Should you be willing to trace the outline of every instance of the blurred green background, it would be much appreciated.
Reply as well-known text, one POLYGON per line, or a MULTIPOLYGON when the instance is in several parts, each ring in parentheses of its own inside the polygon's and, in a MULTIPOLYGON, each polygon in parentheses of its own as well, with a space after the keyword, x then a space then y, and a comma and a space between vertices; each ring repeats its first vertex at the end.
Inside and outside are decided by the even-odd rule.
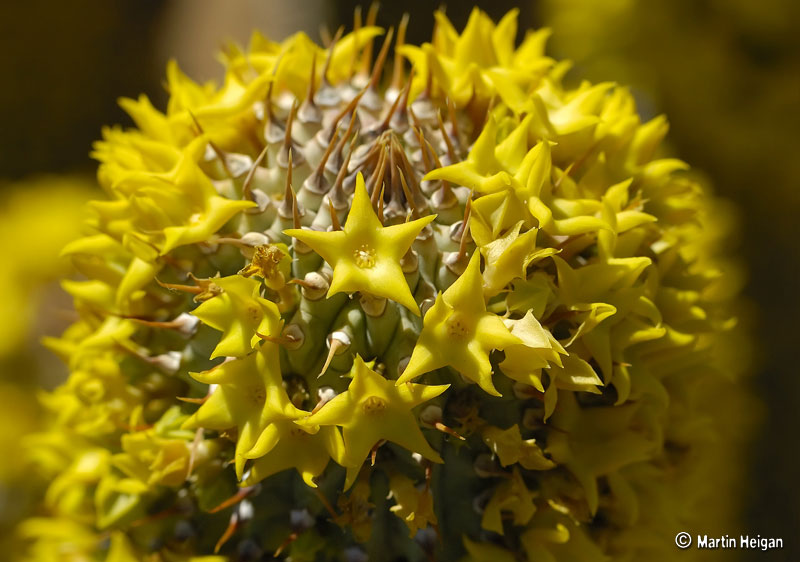
MULTIPOLYGON (((800 560, 800 376, 797 354, 800 347, 796 318, 800 317, 798 216, 800 212, 800 2, 793 0, 541 0, 524 3, 495 0, 476 3, 496 19, 515 6, 520 9, 520 30, 546 25, 553 28, 549 54, 576 61, 571 79, 610 80, 630 85, 646 118, 664 112, 671 122, 670 150, 707 175, 715 193, 736 203, 741 224, 727 251, 741 255, 747 271, 746 295, 751 303, 755 355, 753 376, 745 384, 766 403, 749 458, 749 486, 742 491, 748 506, 745 528, 729 531, 783 537, 786 545, 772 560, 800 560)), ((167 97, 161 84, 166 61, 174 56, 189 75, 198 80, 213 79, 222 73, 212 54, 229 38, 244 44, 255 26, 277 39, 302 29, 318 40, 320 27, 350 26, 356 1, 218 0, 75 0, 68 2, 30 0, 0 4, 0 221, 8 213, 17 192, 38 189, 19 180, 46 173, 93 174, 94 164, 87 155, 103 124, 132 124, 116 104, 116 98, 145 92, 161 108, 167 97)), ((430 38, 436 1, 384 2, 378 17, 378 25, 395 25, 406 10, 411 14, 408 41, 419 42, 430 38)), ((14 383, 15 376, 33 382, 29 370, 37 368, 52 381, 56 367, 50 362, 23 368, 25 356, 35 355, 29 342, 21 351, 0 358, 0 384, 14 383)), ((455 1, 447 7, 448 16, 461 29, 473 4, 455 1)), ((44 332, 58 332, 58 322, 32 329, 29 341, 44 332)), ((747 561, 771 558, 756 550, 747 561)), ((25 251, 26 235, 20 231, 18 245, 25 251)), ((44 249, 30 249, 49 259, 44 249)))

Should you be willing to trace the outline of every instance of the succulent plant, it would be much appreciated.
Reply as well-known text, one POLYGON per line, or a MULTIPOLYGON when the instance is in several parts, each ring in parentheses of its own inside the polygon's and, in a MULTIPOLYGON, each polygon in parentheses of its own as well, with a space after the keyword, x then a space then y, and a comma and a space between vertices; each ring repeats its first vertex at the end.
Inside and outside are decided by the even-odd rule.
POLYGON ((254 33, 249 49, 227 48, 224 85, 195 84, 171 62, 167 69, 168 105, 161 113, 144 97, 121 100, 136 129, 107 128, 94 150, 107 200, 93 201, 85 236, 65 247, 82 278, 65 281, 81 319, 48 345, 66 360, 71 372, 65 384, 42 398, 53 417, 48 429, 27 439, 37 471, 50 480, 40 513, 20 526, 31 560, 321 560, 654 560, 674 554, 673 534, 691 517, 713 424, 705 425, 704 388, 721 380, 722 334, 731 325, 728 284, 715 258, 718 235, 712 201, 679 160, 654 158, 668 125, 662 116, 642 124, 628 90, 609 83, 562 86, 567 66, 543 55, 547 30, 529 32, 517 48, 515 11, 496 24, 476 9, 460 34, 440 11, 431 44, 404 44, 408 17, 386 33, 373 59, 373 43, 381 34, 372 9, 352 33, 337 32, 322 49, 301 32, 278 44, 254 33))

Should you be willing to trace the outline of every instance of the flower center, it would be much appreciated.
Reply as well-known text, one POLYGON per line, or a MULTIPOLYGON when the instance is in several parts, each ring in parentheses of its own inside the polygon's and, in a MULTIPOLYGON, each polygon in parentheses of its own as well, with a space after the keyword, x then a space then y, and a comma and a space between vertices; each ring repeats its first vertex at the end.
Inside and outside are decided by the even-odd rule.
POLYGON ((266 392, 265 388, 261 387, 253 387, 251 395, 251 398, 256 405, 260 405, 264 403, 266 398, 266 392))
POLYGON ((472 329, 471 325, 462 315, 455 311, 446 321, 447 332, 450 337, 461 339, 471 335, 472 329))
POLYGON ((363 403, 362 407, 366 414, 375 414, 380 412, 386 409, 386 402, 382 398, 375 396, 369 396, 363 403))
POLYGON ((247 316, 251 322, 251 323, 256 324, 260 323, 261 317, 261 312, 259 308, 254 304, 252 304, 246 307, 246 312, 247 316))
POLYGON ((357 266, 363 269, 368 269, 374 267, 376 262, 375 255, 375 250, 366 244, 362 244, 354 253, 354 261, 357 266))
POLYGON ((263 244, 256 247, 253 257, 249 266, 244 268, 247 272, 247 276, 255 274, 258 274, 269 280, 277 277, 280 273, 278 266, 284 254, 280 249, 273 245, 269 244, 263 244))

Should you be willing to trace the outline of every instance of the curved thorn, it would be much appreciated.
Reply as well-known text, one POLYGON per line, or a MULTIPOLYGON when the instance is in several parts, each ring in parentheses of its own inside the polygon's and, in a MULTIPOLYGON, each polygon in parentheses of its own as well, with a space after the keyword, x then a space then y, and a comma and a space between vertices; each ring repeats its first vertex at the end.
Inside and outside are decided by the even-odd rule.
POLYGON ((302 227, 300 219, 300 214, 298 211, 298 203, 297 198, 293 196, 292 199, 292 204, 293 226, 295 229, 299 229, 302 227))
MULTIPOLYGON (((334 128, 333 135, 314 173, 318 175, 323 174, 324 170, 329 158, 339 144, 339 139, 337 139, 338 133, 338 128, 334 128)), ((351 131, 349 127, 347 131, 351 131)))
POLYGON ((414 130, 417 136, 418 141, 423 161, 424 168, 426 173, 430 172, 434 169, 430 159, 428 153, 427 143, 424 137, 421 127, 415 126, 414 130))
POLYGON ((333 205, 334 199, 337 203, 341 203, 340 208, 347 206, 347 198, 343 189, 343 184, 347 175, 351 157, 353 150, 351 145, 351 148, 348 152, 342 165, 338 171, 333 185, 328 194, 329 200, 333 205))
POLYGON ((182 402, 187 403, 201 405, 205 403, 211 395, 206 396, 201 398, 197 398, 185 397, 177 396, 176 399, 182 402))
POLYGON ((447 98, 447 104, 449 119, 452 129, 452 134, 453 136, 459 144, 460 149, 460 139, 457 120, 455 102, 451 98, 447 98))
POLYGON ((396 112, 395 116, 404 118, 407 125, 407 120, 406 116, 409 109, 409 103, 410 90, 414 74, 415 74, 415 68, 411 67, 407 80, 402 91, 398 94, 398 98, 400 98, 399 111, 396 112))
POLYGON ((272 556, 275 558, 279 557, 282 552, 295 541, 296 541, 299 536, 297 532, 293 531, 288 536, 279 546, 275 551, 272 556))
MULTIPOLYGON (((356 120, 354 115, 352 116, 348 124, 348 126, 344 134, 337 143, 333 153, 334 157, 329 163, 337 168, 333 169, 329 168, 330 171, 338 171, 338 166, 340 166, 343 151, 345 145, 348 141, 353 131, 353 128, 356 120)), ((356 132, 356 139, 358 135, 358 132, 356 132)))
MULTIPOLYGON (((297 285, 304 288, 309 289, 318 289, 319 287, 315 284, 305 280, 306 279, 291 279, 288 283, 297 285)), ((275 338, 270 337, 273 339, 275 338)))
POLYGON ((368 85, 370 89, 377 90, 378 82, 382 73, 389 47, 394 35, 394 28, 390 28, 385 38, 381 49, 375 63, 368 85))
MULTIPOLYGON (((204 435, 203 428, 198 428, 195 432, 194 437, 190 446, 190 453, 188 465, 186 475, 186 481, 190 477, 193 471, 197 456, 197 452, 204 435)), ((202 400, 206 400, 210 395, 208 395, 202 400)))
POLYGON ((316 494, 318 498, 326 509, 334 519, 338 517, 338 514, 320 489, 321 488, 317 487, 311 490, 316 494))
POLYGON ((385 180, 381 186, 380 195, 378 199, 378 203, 377 216, 381 224, 385 223, 384 222, 384 198, 385 180))
POLYGON ((334 50, 344 31, 344 26, 340 26, 337 30, 328 47, 327 48, 327 53, 325 62, 323 67, 321 80, 321 84, 330 85, 328 74, 334 50))
MULTIPOLYGON (((270 120, 274 120, 274 115, 272 112, 272 100, 273 86, 275 81, 271 80, 268 86, 265 99, 266 113, 270 120)), ((274 63, 274 66, 272 70, 272 76, 275 77, 283 60, 283 58, 285 51, 281 51, 278 55, 274 63)))
POLYGON ((268 148, 268 146, 265 146, 256 159, 250 169, 243 183, 243 195, 247 200, 252 200, 252 196, 251 185, 255 175, 256 170, 261 163, 266 159, 268 148))
MULTIPOLYGON (((222 150, 209 138, 208 143, 209 144, 219 160, 224 170, 229 177, 234 178, 228 165, 226 156, 222 150)), ((196 116, 192 111, 187 109, 187 110, 194 124, 198 131, 199 135, 205 134, 203 129, 196 116)))
POLYGON ((459 251, 457 255, 457 261, 460 261, 464 257, 466 250, 468 234, 468 223, 470 219, 471 213, 472 191, 465 205, 465 211, 464 218, 462 222, 462 230, 459 251))
POLYGON ((324 364, 321 371, 316 378, 322 377, 326 372, 333 358, 338 350, 347 344, 335 338, 331 338, 329 352, 327 356, 324 364))
POLYGON ((186 292, 193 294, 199 294, 203 292, 202 288, 198 286, 180 284, 166 283, 161 281, 157 278, 154 279, 161 287, 172 290, 176 290, 186 292))
POLYGON ((293 153, 290 147, 288 154, 288 159, 284 198, 278 210, 283 217, 286 218, 294 214, 294 201, 295 197, 292 185, 293 163, 293 153))
MULTIPOLYGON (((361 5, 357 5, 354 10, 353 21, 353 34, 355 35, 361 29, 362 25, 362 9, 361 5)), ((356 71, 356 66, 358 58, 358 52, 354 48, 350 63, 349 75, 351 79, 355 75, 356 71)))
POLYGON ((332 230, 336 231, 341 230, 341 226, 339 222, 338 216, 335 210, 332 202, 330 198, 328 200, 328 204, 331 220, 332 230))
POLYGON ((399 167, 397 167, 402 187, 406 200, 411 207, 412 213, 412 217, 415 219, 419 218, 419 212, 404 175, 402 171, 399 167))
POLYGON ((428 140, 423 136, 423 140, 433 159, 433 164, 435 168, 434 169, 443 167, 442 166, 441 162, 435 150, 428 140))
POLYGON ((292 130, 294 118, 296 113, 298 104, 296 99, 294 99, 287 119, 285 131, 284 144, 284 150, 290 150, 292 146, 293 141, 292 136, 292 130))
POLYGON ((247 487, 244 487, 240 489, 232 496, 222 502, 215 507, 208 510, 208 513, 216 513, 239 503, 253 493, 255 486, 251 486, 247 487))
MULTIPOLYGON (((297 339, 289 335, 273 336, 260 333, 256 331, 256 335, 261 339, 278 345, 285 346, 290 345, 296 343, 297 339)), ((300 283, 296 280, 292 280, 288 282, 290 283, 297 282, 298 286, 300 283)))
POLYGON ((438 430, 442 432, 457 438, 460 440, 464 441, 466 437, 464 437, 459 434, 454 430, 441 422, 435 422, 434 427, 438 430))
POLYGON ((390 87, 394 89, 400 89, 400 85, 402 81, 403 73, 403 57, 398 48, 405 44, 405 40, 406 32, 410 17, 407 11, 406 13, 405 11, 398 26, 398 31, 395 46, 392 83, 390 87))
POLYGON ((332 40, 332 37, 330 33, 330 30, 327 25, 323 22, 324 23, 320 23, 318 31, 323 45, 326 49, 329 48, 332 40))
POLYGON ((437 110, 437 114, 438 124, 443 138, 447 148, 448 155, 452 163, 456 163, 457 159, 455 149, 447 132, 441 115, 441 111, 437 110))
POLYGON ((371 202, 374 210, 375 209, 377 202, 378 185, 385 172, 386 159, 387 159, 386 155, 387 151, 384 144, 380 152, 378 163, 373 173, 370 177, 366 185, 367 191, 370 195, 371 202))
POLYGON ((315 93, 316 68, 317 53, 315 49, 312 54, 312 58, 311 71, 306 101, 310 101, 310 103, 313 103, 313 97, 315 93))
POLYGON ((412 121, 414 125, 414 127, 421 130, 422 126, 415 113, 411 105, 409 105, 408 108, 408 112, 411 117, 412 117, 412 121))
POLYGON ((398 94, 377 129, 380 134, 389 128, 391 119, 395 113, 399 104, 401 100, 402 94, 398 94))
MULTIPOLYGON (((370 39, 366 45, 362 53, 361 65, 361 69, 359 70, 359 74, 368 75, 371 62, 374 43, 374 39, 370 39)), ((370 4, 364 24, 365 27, 375 26, 377 19, 377 14, 379 7, 379 2, 374 1, 370 4)))

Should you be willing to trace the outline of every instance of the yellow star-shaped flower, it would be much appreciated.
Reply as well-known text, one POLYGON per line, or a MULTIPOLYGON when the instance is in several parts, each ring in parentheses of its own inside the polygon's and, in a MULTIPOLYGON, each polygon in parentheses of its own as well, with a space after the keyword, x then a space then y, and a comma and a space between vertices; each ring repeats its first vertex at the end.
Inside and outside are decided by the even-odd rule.
POLYGON ((506 319, 505 324, 510 329, 512 334, 520 338, 521 344, 507 347, 504 351, 505 360, 498 365, 505 375, 514 380, 534 387, 541 392, 545 391, 541 381, 541 369, 546 368, 552 363, 560 367, 563 366, 560 354, 567 355, 567 352, 548 330, 543 328, 530 309, 522 319, 514 320, 506 319))
POLYGON ((423 180, 443 180, 471 188, 481 193, 493 193, 507 189, 512 185, 512 176, 506 171, 496 155, 498 128, 495 118, 491 115, 485 126, 476 140, 466 159, 448 166, 432 170, 424 176, 423 180))
POLYGON ((407 367, 397 382, 398 385, 414 379, 427 372, 446 366, 454 368, 467 378, 477 383, 489 394, 501 396, 492 383, 492 370, 488 354, 494 349, 503 349, 507 346, 521 343, 520 339, 512 334, 500 317, 486 310, 483 289, 483 280, 480 272, 479 257, 477 251, 472 257, 464 273, 444 293, 439 295, 430 310, 426 313, 422 330, 407 367))
POLYGON ((439 453, 432 449, 423 435, 416 418, 411 411, 414 407, 439 395, 447 389, 450 385, 437 385, 433 386, 409 383, 397 386, 370 368, 357 354, 351 372, 352 380, 347 390, 334 398, 314 414, 303 421, 303 425, 342 426, 345 449, 345 459, 348 469, 345 488, 349 488, 355 479, 361 466, 374 446, 381 440, 391 441, 434 462, 442 463, 439 453))
POLYGON ((384 227, 374 211, 365 187, 363 176, 358 173, 353 202, 343 230, 327 232, 296 229, 289 229, 283 232, 307 244, 333 267, 333 277, 327 296, 342 292, 352 292, 361 291, 393 300, 419 315, 419 310, 405 279, 400 262, 421 230, 436 218, 434 214, 407 223, 384 227))
POLYGON ((202 383, 219 385, 198 410, 182 425, 184 429, 204 428, 221 431, 236 428, 238 432, 235 455, 235 461, 237 477, 242 478, 247 453, 261 440, 262 433, 276 420, 294 419, 303 413, 291 404, 282 385, 277 344, 263 342, 257 351, 242 359, 229 361, 203 373, 191 373, 192 377, 202 383))
POLYGON ((631 287, 635 284, 647 267, 652 264, 652 260, 647 257, 613 258, 604 263, 593 263, 586 266, 574 269, 564 260, 558 256, 554 256, 558 277, 558 290, 560 300, 568 304, 602 302, 603 298, 608 298, 608 293, 631 287))
MULTIPOLYGON (((292 419, 275 420, 269 427, 270 438, 266 439, 267 432, 262 433, 262 438, 246 456, 255 460, 243 484, 248 486, 256 483, 271 475, 290 468, 295 468, 309 487, 318 487, 313 479, 323 472, 332 458, 338 463, 343 464, 344 446, 338 429, 334 427, 306 427, 299 425, 292 419), (267 441, 274 441, 266 454, 261 452, 267 441)), ((309 412, 299 411, 301 417, 309 412)))
POLYGON ((233 200, 220 196, 210 179, 206 176, 198 164, 209 141, 206 136, 200 136, 186 146, 171 171, 160 173, 144 171, 130 173, 113 186, 114 193, 130 205, 130 211, 136 218, 131 232, 138 232, 164 255, 180 246, 206 241, 237 213, 256 205, 253 201, 233 200))
POLYGON ((191 313, 209 326, 224 333, 210 357, 211 359, 222 356, 242 357, 250 353, 260 340, 257 334, 268 335, 278 335, 280 331, 280 314, 276 305, 260 296, 261 283, 256 280, 237 275, 213 280, 215 284, 222 288, 224 292, 204 302, 191 313))
POLYGON ((585 490, 587 503, 592 516, 597 512, 600 500, 597 478, 613 473, 625 466, 650 458, 661 445, 661 434, 652 421, 644 421, 640 405, 632 403, 619 406, 584 408, 579 405, 574 392, 563 392, 559 392, 558 409, 553 417, 553 425, 564 431, 552 432, 548 435, 547 451, 555 462, 569 470, 585 490))
POLYGON ((526 112, 532 104, 529 92, 553 65, 553 60, 543 56, 544 41, 549 33, 547 30, 527 34, 519 48, 515 49, 518 10, 509 11, 496 25, 484 12, 474 8, 463 31, 460 35, 442 11, 435 12, 436 24, 433 44, 426 43, 421 46, 402 45, 397 50, 409 59, 417 71, 412 88, 412 99, 421 92, 429 70, 448 99, 452 99, 459 108, 471 103, 486 104, 492 96, 496 95, 516 113, 526 112))
POLYGON ((557 465, 546 457, 534 438, 523 441, 518 424, 514 425, 505 430, 491 425, 482 431, 482 437, 484 442, 499 459, 502 466, 506 466, 518 464, 528 470, 548 470, 553 468, 557 465))
POLYGON ((506 231, 512 227, 518 222, 526 220, 526 210, 512 190, 505 190, 478 197, 472 201, 469 223, 470 233, 477 246, 485 246, 501 236, 506 231))
MULTIPOLYGON (((533 116, 529 115, 520 121, 508 135, 498 143, 498 135, 500 128, 494 116, 491 115, 465 160, 429 172, 423 179, 430 180, 437 179, 468 187, 479 193, 491 195, 499 193, 506 193, 514 215, 529 222, 530 215, 527 211, 527 201, 530 193, 538 194, 541 190, 542 185, 550 180, 551 162, 550 145, 548 141, 542 141, 530 149, 528 139, 534 126, 533 116)), ((497 208, 503 201, 494 198, 485 202, 486 206, 497 208)), ((490 222, 487 226, 494 230, 497 226, 490 222)), ((513 222, 500 228, 507 228, 513 222)))
POLYGON ((409 536, 413 538, 419 529, 423 529, 437 524, 437 519, 434 511, 432 493, 428 486, 420 488, 407 476, 398 473, 391 476, 389 481, 390 497, 394 499, 395 503, 389 510, 402 520, 409 528, 409 536))
MULTIPOLYGON (((142 484, 147 491, 158 485, 177 487, 181 486, 189 475, 191 450, 190 446, 193 436, 191 432, 179 429, 180 425, 188 416, 181 414, 179 406, 172 406, 154 426, 145 430, 124 434, 121 438, 122 453, 115 454, 111 460, 112 465, 121 471, 134 482, 142 484)), ((132 416, 132 421, 143 421, 132 416)))
POLYGON ((480 250, 485 259, 487 265, 484 273, 485 291, 489 297, 498 294, 513 280, 519 278, 524 279, 527 267, 533 262, 558 252, 558 249, 551 248, 535 249, 536 243, 537 229, 530 229, 521 234, 519 234, 524 222, 520 220, 504 235, 481 247, 480 250))
POLYGON ((504 512, 513 515, 512 521, 515 526, 522 526, 527 524, 533 516, 536 510, 534 499, 537 495, 528 489, 517 467, 515 465, 511 477, 497 486, 485 508, 481 523, 482 528, 504 535, 503 522, 504 512))

